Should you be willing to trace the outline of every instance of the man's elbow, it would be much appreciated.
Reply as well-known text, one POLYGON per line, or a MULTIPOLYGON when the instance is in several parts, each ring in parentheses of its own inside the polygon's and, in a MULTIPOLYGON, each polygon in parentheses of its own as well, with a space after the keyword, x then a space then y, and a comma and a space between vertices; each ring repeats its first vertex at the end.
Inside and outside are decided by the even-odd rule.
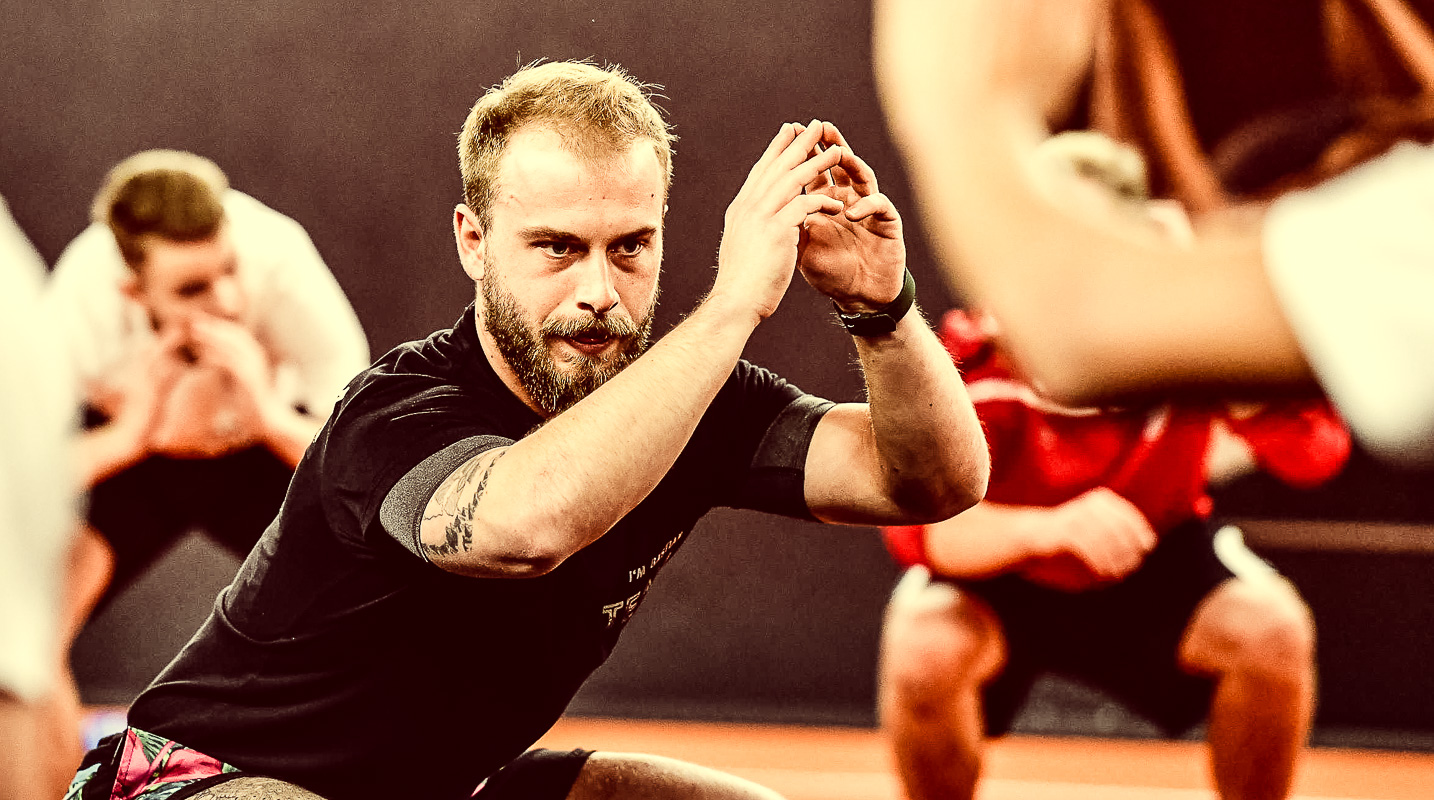
POLYGON ((557 537, 532 535, 535 528, 523 525, 496 525, 475 518, 472 522, 472 535, 455 542, 450 536, 440 543, 424 542, 431 561, 444 570, 468 577, 481 578, 526 579, 546 575, 562 564, 573 553, 557 544, 557 537))
POLYGON ((939 521, 951 518, 975 506, 984 499, 988 486, 990 470, 989 456, 983 449, 977 464, 972 464, 964 471, 949 495, 945 508, 941 510, 941 517, 935 521, 939 521))
POLYGON ((898 504, 904 514, 903 524, 931 524, 952 518, 974 506, 984 498, 989 480, 989 459, 983 456, 974 463, 970 463, 958 470, 948 472, 901 493, 898 497, 898 504))
POLYGON ((555 569, 566 559, 549 555, 541 555, 515 551, 468 553, 456 556, 430 555, 431 560, 442 569, 462 576, 476 578, 525 579, 542 577, 555 569))

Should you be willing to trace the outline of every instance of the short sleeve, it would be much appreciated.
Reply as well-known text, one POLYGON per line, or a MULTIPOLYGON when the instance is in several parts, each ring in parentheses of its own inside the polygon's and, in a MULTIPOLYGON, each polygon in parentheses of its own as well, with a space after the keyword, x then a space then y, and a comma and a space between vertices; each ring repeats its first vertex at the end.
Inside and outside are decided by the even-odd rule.
POLYGON ((319 463, 325 512, 336 530, 366 542, 375 537, 391 538, 417 556, 417 522, 432 492, 452 470, 483 450, 512 443, 529 425, 528 420, 510 421, 511 411, 495 410, 498 400, 433 378, 406 372, 400 359, 399 366, 365 373, 342 401, 310 453, 319 463))
POLYGON ((718 500, 719 505, 756 510, 804 519, 814 519, 805 501, 805 463, 812 436, 820 419, 835 404, 806 393, 768 370, 740 360, 732 377, 719 395, 702 426, 708 434, 705 438, 728 452, 739 480, 730 482, 731 490, 718 500))
POLYGON ((423 513, 429 501, 442 483, 463 464, 486 451, 512 444, 514 440, 496 436, 479 435, 465 438, 433 454, 408 471, 387 493, 380 507, 379 518, 384 530, 413 554, 428 560, 420 542, 420 529, 423 513))
POLYGON ((1405 144, 1376 160, 1314 189, 1288 194, 1273 205, 1264 222, 1263 245, 1266 270, 1288 320, 1322 386, 1357 437, 1373 452, 1393 460, 1428 461, 1434 458, 1434 308, 1434 147, 1405 144))
POLYGON ((751 461, 745 484, 736 506, 805 519, 815 519, 807 505, 805 497, 805 463, 811 440, 820 419, 835 403, 809 395, 802 395, 791 401, 768 426, 751 461))

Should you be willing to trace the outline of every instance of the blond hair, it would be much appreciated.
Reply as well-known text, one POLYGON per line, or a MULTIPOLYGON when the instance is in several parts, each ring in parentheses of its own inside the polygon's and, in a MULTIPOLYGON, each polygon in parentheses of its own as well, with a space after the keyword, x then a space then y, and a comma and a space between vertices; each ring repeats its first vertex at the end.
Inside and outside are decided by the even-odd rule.
POLYGON ((563 135, 565 145, 584 158, 595 159, 623 150, 639 139, 651 140, 664 173, 664 194, 671 183, 673 134, 652 100, 655 86, 637 82, 616 65, 604 69, 585 62, 551 62, 523 68, 484 94, 470 110, 460 135, 458 148, 465 201, 486 229, 490 224, 500 162, 511 134, 529 125, 549 125, 563 135))
POLYGON ((224 220, 222 196, 229 185, 226 176, 214 162, 192 153, 160 149, 140 152, 125 159, 111 169, 95 198, 91 210, 92 219, 109 227, 127 264, 134 269, 145 260, 144 238, 152 235, 180 242, 202 241, 216 235, 224 220))

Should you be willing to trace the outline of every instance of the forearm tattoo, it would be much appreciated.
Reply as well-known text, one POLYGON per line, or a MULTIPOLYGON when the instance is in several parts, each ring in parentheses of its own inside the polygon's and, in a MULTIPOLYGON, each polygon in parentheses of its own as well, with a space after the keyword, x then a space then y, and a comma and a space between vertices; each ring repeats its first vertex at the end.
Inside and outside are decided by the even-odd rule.
MULTIPOLYGON (((451 518, 445 529, 445 541, 436 545, 425 542, 423 546, 429 556, 450 556, 472 550, 473 532, 472 522, 478 506, 486 490, 493 467, 506 454, 506 450, 495 453, 491 459, 476 458, 466 463, 452 474, 440 488, 434 499, 439 507, 440 514, 451 518), (459 509, 459 499, 462 491, 481 467, 482 472, 468 502, 459 509)), ((440 515, 424 516, 426 521, 440 515)))

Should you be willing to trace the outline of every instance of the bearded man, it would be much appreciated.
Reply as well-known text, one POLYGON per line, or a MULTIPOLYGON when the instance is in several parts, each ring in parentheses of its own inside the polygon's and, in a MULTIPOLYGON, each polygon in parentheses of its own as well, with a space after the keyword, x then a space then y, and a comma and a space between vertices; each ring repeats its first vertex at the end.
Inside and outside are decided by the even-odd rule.
POLYGON ((83 797, 283 797, 561 800, 603 797, 772 798, 766 789, 710 769, 644 755, 530 750, 612 648, 657 574, 701 516, 714 506, 744 507, 823 521, 866 524, 948 518, 981 498, 988 470, 984 439, 957 371, 912 304, 899 217, 867 168, 831 124, 783 125, 728 210, 715 285, 683 323, 647 350, 663 244, 671 135, 643 88, 616 69, 552 62, 520 71, 479 100, 464 126, 459 148, 466 195, 452 217, 459 257, 479 296, 453 328, 392 350, 353 382, 298 467, 282 510, 193 640, 132 706, 128 730, 94 752, 75 783, 83 797), (833 300, 856 340, 871 403, 837 405, 814 397, 739 357, 749 335, 783 298, 795 268, 833 300))

